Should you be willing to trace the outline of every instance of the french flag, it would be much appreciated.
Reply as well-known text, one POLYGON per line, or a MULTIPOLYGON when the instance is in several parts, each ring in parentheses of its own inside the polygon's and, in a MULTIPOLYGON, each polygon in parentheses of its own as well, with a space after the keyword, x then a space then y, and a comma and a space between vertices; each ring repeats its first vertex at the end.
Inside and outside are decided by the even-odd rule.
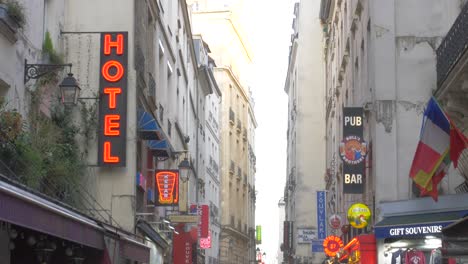
POLYGON ((422 127, 420 135, 420 140, 415 153, 410 171, 410 176, 423 193, 429 193, 433 190, 432 178, 439 167, 449 153, 450 139, 450 123, 443 111, 436 102, 434 98, 431 98, 425 110, 422 127))

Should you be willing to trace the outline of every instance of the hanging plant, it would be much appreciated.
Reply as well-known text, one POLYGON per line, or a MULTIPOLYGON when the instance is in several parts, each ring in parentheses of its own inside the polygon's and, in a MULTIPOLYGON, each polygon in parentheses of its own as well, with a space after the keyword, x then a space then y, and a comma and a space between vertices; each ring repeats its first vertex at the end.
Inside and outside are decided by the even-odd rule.
POLYGON ((6 1, 2 2, 7 6, 7 12, 10 17, 15 21, 19 28, 24 28, 24 27, 26 23, 25 9, 23 5, 17 1, 15 0, 8 0, 10 1, 6 1))

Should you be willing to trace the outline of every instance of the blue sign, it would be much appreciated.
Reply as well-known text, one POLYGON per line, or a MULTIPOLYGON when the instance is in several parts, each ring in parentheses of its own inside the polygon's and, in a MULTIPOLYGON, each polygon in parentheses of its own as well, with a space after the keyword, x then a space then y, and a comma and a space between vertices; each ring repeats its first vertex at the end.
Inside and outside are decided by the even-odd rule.
POLYGON ((407 225, 383 226, 375 226, 374 230, 376 238, 379 239, 397 237, 425 236, 426 235, 440 234, 442 232, 442 228, 454 222, 452 221, 448 222, 443 222, 420 224, 407 225))
POLYGON ((320 240, 321 239, 325 239, 327 235, 327 229, 326 231, 327 226, 326 207, 326 192, 324 191, 317 191, 317 218, 318 234, 317 238, 320 240))
POLYGON ((323 253, 324 251, 323 244, 324 240, 312 240, 312 252, 319 253, 323 253))

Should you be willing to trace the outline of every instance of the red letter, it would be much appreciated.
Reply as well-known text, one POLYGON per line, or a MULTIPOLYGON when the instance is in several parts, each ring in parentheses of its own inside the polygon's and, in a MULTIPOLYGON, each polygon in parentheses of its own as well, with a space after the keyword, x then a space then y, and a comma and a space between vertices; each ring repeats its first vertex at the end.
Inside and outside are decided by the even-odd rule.
POLYGON ((120 127, 119 120, 120 122, 120 115, 105 115, 104 118, 104 135, 107 136, 118 136, 120 135, 120 131, 118 130, 120 127))
POLYGON ((110 55, 112 46, 113 47, 116 48, 116 54, 118 55, 122 55, 123 53, 123 36, 122 34, 118 34, 117 36, 117 40, 115 41, 111 41, 111 36, 110 34, 106 34, 104 37, 104 54, 106 55, 110 55))
POLYGON ((105 163, 118 163, 119 161, 119 157, 115 156, 111 156, 111 143, 107 141, 108 142, 104 142, 103 155, 103 159, 105 163))
POLYGON ((104 93, 109 95, 109 108, 111 109, 115 109, 116 107, 116 96, 121 93, 121 88, 111 87, 108 87, 104 88, 104 93))
POLYGON ((113 60, 111 60, 107 62, 102 66, 102 74, 105 79, 110 82, 115 82, 119 81, 122 77, 124 73, 124 69, 121 63, 117 61, 113 60), (111 67, 115 67, 116 69, 116 73, 113 75, 109 72, 111 67))

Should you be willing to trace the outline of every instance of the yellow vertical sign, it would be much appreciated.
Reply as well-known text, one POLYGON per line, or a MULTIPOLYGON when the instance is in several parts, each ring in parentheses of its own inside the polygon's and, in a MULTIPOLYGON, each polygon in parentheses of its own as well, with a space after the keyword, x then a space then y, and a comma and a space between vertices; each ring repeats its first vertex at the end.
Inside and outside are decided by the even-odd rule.
POLYGON ((261 231, 261 227, 262 226, 258 225, 256 227, 256 244, 261 244, 262 236, 261 231))

